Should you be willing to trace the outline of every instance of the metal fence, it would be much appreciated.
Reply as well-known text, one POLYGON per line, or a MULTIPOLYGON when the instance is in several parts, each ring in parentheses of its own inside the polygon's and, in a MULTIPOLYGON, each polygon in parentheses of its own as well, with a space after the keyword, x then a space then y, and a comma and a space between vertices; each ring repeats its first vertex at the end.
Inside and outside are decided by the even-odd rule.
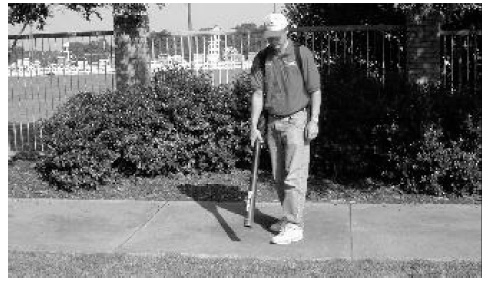
POLYGON ((332 72, 332 68, 341 63, 347 63, 355 65, 366 70, 368 76, 377 78, 384 84, 387 72, 393 72, 400 73, 404 71, 406 62, 405 57, 405 35, 404 26, 388 25, 345 25, 344 26, 312 27, 299 28, 292 30, 291 37, 298 42, 306 46, 312 50, 320 68, 322 73, 328 75, 332 72))
POLYGON ((9 122, 32 121, 50 116, 56 108, 69 97, 81 91, 90 91, 97 92, 114 88, 114 43, 112 31, 100 32, 68 33, 26 35, 21 37, 15 36, 9 36, 9 65, 8 69, 9 107, 9 122), (16 45, 12 46, 16 40, 16 45), (77 56, 72 55, 77 52, 77 56))
POLYGON ((44 146, 39 142, 42 132, 36 120, 49 117, 57 107, 67 100, 71 96, 82 91, 89 91, 98 92, 115 87, 114 77, 107 59, 113 63, 114 45, 112 31, 105 31, 101 32, 90 32, 24 35, 9 35, 8 84, 8 114, 9 118, 8 127, 8 137, 11 151, 43 150, 44 146), (72 57, 68 42, 77 43, 70 48, 77 49, 81 57, 72 57), (97 43, 103 44, 102 54, 94 54, 94 47, 97 43))
MULTIPOLYGON (((113 31, 22 35, 9 35, 9 140, 12 151, 43 150, 44 148, 39 139, 43 134, 35 120, 49 117, 64 102, 71 96, 83 91, 101 92, 115 89, 114 44, 113 31)), ((312 50, 323 75, 329 75, 338 62, 351 63, 365 69, 368 75, 379 79, 383 83, 388 72, 405 72, 405 32, 402 26, 388 26, 384 25, 372 26, 352 26, 307 27, 290 30, 291 38, 312 50)), ((254 57, 267 43, 258 33, 235 33, 215 31, 183 33, 179 35, 166 35, 148 38, 146 42, 151 58, 149 67, 152 72, 175 65, 210 73, 212 83, 216 85, 230 83, 236 75, 250 69, 254 57)), ((446 84, 462 84, 476 79, 480 73, 480 53, 476 54, 475 48, 480 45, 480 37, 476 37, 472 34, 467 35, 447 33, 442 35, 442 42, 450 41, 451 45, 442 45, 443 78, 446 84), (467 73, 460 72, 464 66, 468 69, 467 73)))
POLYGON ((459 89, 465 85, 472 86, 475 90, 479 88, 482 83, 482 35, 481 31, 462 30, 460 31, 443 31, 440 33, 441 53, 441 61, 442 83, 452 90, 459 89))
MULTIPOLYGON (((11 151, 44 150, 40 138, 42 134, 37 120, 51 116, 59 106, 72 96, 83 91, 100 92, 115 89, 115 43, 112 31, 96 31, 90 32, 40 34, 22 35, 9 35, 8 97, 9 111, 8 135, 11 151)), ((238 34, 210 31, 148 38, 146 42, 150 55, 149 69, 153 72, 175 65, 210 73, 212 84, 217 85, 231 82, 236 74, 249 70, 254 56, 266 44, 259 34, 238 34)))

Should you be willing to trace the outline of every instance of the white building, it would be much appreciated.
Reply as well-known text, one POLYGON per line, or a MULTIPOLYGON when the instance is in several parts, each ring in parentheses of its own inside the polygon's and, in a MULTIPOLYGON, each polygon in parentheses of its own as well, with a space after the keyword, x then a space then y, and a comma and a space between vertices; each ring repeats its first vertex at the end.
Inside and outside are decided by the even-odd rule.
MULTIPOLYGON (((216 34, 212 36, 210 41, 208 45, 207 61, 210 62, 218 62, 220 59, 220 34, 216 34)), ((221 31, 221 27, 216 26, 210 31, 217 32, 221 31)))

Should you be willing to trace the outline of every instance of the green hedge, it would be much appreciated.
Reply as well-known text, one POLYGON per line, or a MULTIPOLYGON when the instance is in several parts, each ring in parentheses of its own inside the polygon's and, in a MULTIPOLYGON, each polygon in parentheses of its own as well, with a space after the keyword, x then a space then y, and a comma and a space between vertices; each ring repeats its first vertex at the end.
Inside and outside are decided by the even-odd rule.
MULTIPOLYGON (((46 179, 64 189, 82 188, 93 189, 102 184, 117 181, 120 176, 148 176, 167 175, 171 173, 226 172, 236 167, 249 168, 251 157, 249 142, 249 98, 252 90, 249 78, 246 73, 239 75, 233 84, 214 87, 207 75, 177 68, 157 73, 152 88, 137 88, 123 92, 109 92, 100 94, 82 93, 75 96, 62 106, 54 116, 42 122, 44 143, 48 150, 38 165, 38 169, 46 179)), ((319 136, 312 144, 311 174, 321 177, 350 182, 371 178, 402 186, 406 192, 425 193, 439 195, 449 193, 461 195, 481 193, 482 146, 481 127, 481 92, 467 89, 451 92, 436 85, 423 87, 410 85, 396 73, 387 73, 385 86, 375 79, 368 77, 365 70, 352 65, 331 65, 328 73, 321 68, 323 100, 319 136)), ((269 171, 269 155, 266 149, 262 154, 262 167, 269 171)))
POLYGON ((386 123, 377 125, 376 132, 380 149, 385 151, 389 161, 383 173, 395 178, 407 192, 424 193, 440 196, 450 193, 459 195, 474 194, 481 194, 482 146, 482 131, 481 100, 480 92, 476 94, 467 88, 457 92, 450 92, 438 86, 430 86, 423 88, 413 87, 407 98, 385 117, 386 123))
POLYGON ((95 189, 98 185, 114 182, 122 175, 152 176, 206 171, 217 172, 227 172, 240 163, 250 162, 251 151, 248 147, 248 103, 247 77, 241 76, 233 88, 223 85, 215 88, 206 74, 196 74, 183 69, 172 69, 156 75, 154 88, 136 88, 123 92, 109 92, 100 94, 84 93, 76 95, 60 108, 54 116, 42 122, 44 130, 44 143, 48 150, 39 165, 38 169, 46 179, 63 189, 68 190, 78 188, 95 189))
POLYGON ((481 193, 481 92, 466 88, 451 92, 436 84, 423 87, 409 84, 398 73, 388 73, 384 85, 377 79, 368 77, 364 69, 347 64, 330 66, 330 75, 323 77, 323 101, 320 124, 320 136, 313 144, 312 172, 325 177, 329 177, 352 182, 369 177, 391 183, 400 184, 406 192, 425 193, 439 195, 450 193, 461 195, 472 193, 481 193))

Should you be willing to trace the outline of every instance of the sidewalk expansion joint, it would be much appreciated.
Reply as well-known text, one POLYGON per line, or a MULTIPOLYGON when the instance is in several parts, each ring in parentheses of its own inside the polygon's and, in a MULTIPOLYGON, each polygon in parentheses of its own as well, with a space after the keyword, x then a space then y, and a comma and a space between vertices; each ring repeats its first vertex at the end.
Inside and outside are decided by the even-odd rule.
POLYGON ((349 205, 349 223, 350 241, 350 256, 352 262, 353 260, 353 253, 354 245, 353 236, 352 219, 352 202, 350 202, 349 205))
POLYGON ((142 224, 134 231, 130 234, 128 238, 124 240, 121 244, 114 248, 113 252, 117 252, 123 248, 138 232, 149 224, 156 216, 160 211, 163 208, 168 205, 170 204, 168 203, 170 202, 166 201, 162 204, 159 204, 155 212, 150 216, 148 220, 147 220, 142 224))

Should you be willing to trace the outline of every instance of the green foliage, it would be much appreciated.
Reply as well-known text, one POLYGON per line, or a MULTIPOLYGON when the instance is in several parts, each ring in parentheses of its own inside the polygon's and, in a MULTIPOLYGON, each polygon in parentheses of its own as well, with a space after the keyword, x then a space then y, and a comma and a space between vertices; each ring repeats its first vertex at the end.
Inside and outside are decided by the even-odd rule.
POLYGON ((404 12, 405 13, 418 13, 423 15, 436 12, 445 15, 452 15, 455 17, 462 17, 466 13, 477 11, 482 12, 482 3, 397 3, 393 4, 395 8, 404 12))
POLYGON ((233 167, 242 157, 237 155, 244 153, 244 148, 247 144, 248 132, 248 116, 246 116, 248 92, 244 90, 243 78, 236 81, 235 88, 225 85, 213 87, 209 77, 205 74, 194 75, 192 71, 180 68, 163 72, 162 74, 157 74, 156 87, 158 96, 157 100, 161 102, 163 107, 162 112, 170 115, 170 119, 179 137, 180 154, 184 157, 177 159, 182 162, 180 172, 208 171, 226 171, 233 167))
POLYGON ((47 148, 46 155, 38 165, 38 170, 47 180, 63 189, 69 190, 78 188, 95 189, 98 185, 114 182, 123 175, 147 176, 166 175, 173 173, 190 173, 206 171, 217 172, 228 172, 240 161, 250 161, 250 151, 247 146, 248 131, 246 111, 248 108, 246 84, 239 78, 234 89, 224 85, 217 87, 213 87, 209 78, 204 74, 195 75, 192 71, 181 69, 173 69, 157 73, 154 89, 136 87, 124 92, 108 92, 100 94, 82 93, 73 97, 57 111, 54 116, 42 122, 44 143, 47 148))
POLYGON ((355 63, 368 69, 369 73, 380 76, 388 70, 399 70, 405 66, 405 55, 401 52, 400 47, 404 47, 406 40, 406 32, 403 28, 405 24, 405 16, 400 10, 396 10, 393 4, 349 3, 299 3, 295 4, 286 4, 284 13, 288 19, 292 27, 304 27, 350 25, 395 25, 383 33, 385 37, 372 36, 378 34, 363 28, 345 32, 335 31, 335 30, 311 33, 303 32, 292 32, 289 36, 298 43, 308 46, 313 52, 318 65, 324 64, 337 65, 348 62, 355 63), (383 46, 384 52, 380 52, 383 46))
POLYGON ((391 25, 404 25, 405 21, 406 15, 415 15, 424 16, 433 13, 438 13, 445 17, 445 29, 464 29, 468 28, 472 25, 476 27, 482 27, 482 3, 286 3, 284 10, 285 14, 294 26, 316 26, 339 25, 376 25, 380 24, 391 25))
POLYGON ((375 79, 367 77, 365 70, 349 65, 334 66, 330 76, 325 78, 322 85, 324 97, 320 121, 320 135, 312 144, 312 172, 325 177, 331 177, 351 181, 370 177, 401 185, 408 192, 416 192, 434 195, 448 193, 460 195, 480 193, 481 175, 481 157, 480 118, 481 106, 480 91, 475 92, 470 89, 452 93, 437 85, 424 87, 408 85, 403 78, 396 75, 389 75, 385 86, 375 79))
MULTIPOLYGON (((373 156, 375 146, 371 144, 373 127, 378 124, 391 108, 388 104, 396 99, 402 85, 402 79, 396 75, 387 75, 394 85, 388 86, 387 91, 392 88, 391 92, 384 92, 382 84, 378 80, 368 77, 364 69, 355 65, 345 64, 340 64, 330 67, 330 76, 323 77, 321 82, 323 98, 320 117, 320 133, 318 138, 312 142, 312 166, 311 170, 321 176, 332 177, 343 180, 353 180, 369 176, 376 176, 380 172, 378 162, 379 158, 373 156)), ((324 69, 322 73, 328 73, 324 69)))
POLYGON ((149 129, 158 120, 151 111, 155 110, 149 95, 144 92, 127 94, 107 92, 102 94, 82 93, 71 98, 50 118, 42 122, 44 144, 47 148, 46 155, 38 166, 38 170, 51 182, 65 189, 80 188, 94 188, 98 185, 114 181, 118 175, 114 172, 114 167, 119 167, 122 161, 131 161, 133 153, 132 144, 139 140, 147 143, 150 139, 149 129))
POLYGON ((130 38, 136 38, 141 37, 141 30, 148 30, 149 24, 149 18, 147 14, 138 12, 137 13, 125 11, 124 13, 118 14, 113 17, 115 30, 116 35, 114 36, 118 37, 117 32, 120 31, 124 31, 125 34, 129 35, 130 38))
POLYGON ((401 11, 394 8, 394 4, 386 3, 297 3, 285 3, 284 13, 294 26, 316 26, 339 25, 362 25, 366 24, 373 25, 382 24, 401 25, 405 23, 405 19, 401 11))
MULTIPOLYGON (((139 3, 115 3, 111 4, 103 3, 62 3, 58 4, 40 3, 9 3, 8 25, 12 25, 23 24, 23 25, 36 24, 37 29, 42 30, 46 24, 47 18, 52 17, 53 11, 59 6, 63 6, 70 10, 80 13, 85 20, 89 21, 91 16, 94 15, 101 19, 101 15, 98 10, 109 5, 111 5, 115 14, 121 15, 136 14, 142 14, 146 12, 149 4, 139 3)), ((162 3, 156 4, 160 9, 166 5, 162 3)))
POLYGON ((398 3, 393 6, 398 10, 399 10, 408 15, 414 15, 420 17, 424 17, 430 14, 439 14, 444 16, 444 24, 442 25, 442 29, 447 30, 455 30, 468 29, 472 27, 482 29, 482 3, 398 3))
POLYGON ((387 115, 386 122, 392 122, 377 125, 375 133, 378 137, 379 150, 387 156, 388 163, 384 174, 396 179, 407 192, 437 195, 453 194, 457 195, 476 194, 481 194, 481 161, 482 155, 481 110, 480 91, 476 93, 469 89, 452 93, 438 86, 430 86, 423 89, 414 87, 408 97, 397 105, 391 113, 387 115))
POLYGON ((89 20, 91 15, 97 15, 100 19, 100 15, 97 10, 97 9, 108 4, 89 3, 77 4, 58 4, 36 3, 8 3, 9 7, 8 24, 10 25, 25 24, 23 25, 32 24, 37 24, 37 29, 42 30, 46 24, 47 18, 51 17, 55 6, 62 5, 66 6, 69 9, 81 13, 86 20, 89 20))
POLYGON ((460 138, 456 141, 452 140, 444 140, 443 128, 433 125, 426 126, 424 132, 422 141, 411 143, 405 151, 401 152, 392 152, 391 160, 396 166, 395 170, 400 178, 400 182, 406 191, 416 193, 423 193, 440 196, 447 194, 463 195, 476 194, 482 194, 482 151, 480 127, 478 129, 473 125, 471 116, 468 118, 469 130, 475 130, 478 139, 474 141, 470 138, 460 138), (469 150, 468 145, 471 144, 477 146, 469 150))
POLYGON ((13 25, 22 24, 26 25, 29 24, 38 23, 38 29, 42 29, 46 23, 46 20, 49 16, 50 8, 48 4, 40 3, 9 3, 8 25, 13 25))
POLYGON ((259 33, 263 31, 264 29, 264 24, 258 26, 254 23, 243 23, 239 25, 236 25, 233 29, 235 30, 235 34, 254 33, 259 33))
POLYGON ((162 29, 160 32, 152 31, 150 33, 148 37, 151 39, 154 39, 163 38, 167 37, 171 35, 171 32, 167 31, 166 29, 162 29))
MULTIPOLYGON (((105 39, 99 39, 96 41, 92 41, 88 43, 80 42, 70 42, 71 60, 89 60, 93 62, 97 62, 101 59, 105 59, 110 58, 111 54, 110 43, 105 39)), ((43 54, 37 55, 42 64, 52 62, 42 58, 45 57, 45 52, 41 53, 43 54)))
MULTIPOLYGON (((208 75, 180 68, 157 72, 152 89, 136 88, 125 93, 111 92, 100 94, 82 93, 70 99, 53 117, 43 121, 43 138, 47 151, 37 168, 47 180, 65 189, 83 188, 94 189, 99 185, 117 181, 120 176, 166 176, 173 173, 228 172, 235 167, 249 167, 251 156, 249 144, 249 99, 252 89, 249 77, 245 73, 240 75, 232 85, 213 86, 208 75)), ((324 96, 321 113, 319 137, 312 142, 311 173, 326 178, 353 181, 369 177, 401 185, 406 192, 436 195, 451 194, 461 195, 481 193, 482 146, 480 90, 465 89, 452 93, 438 85, 423 87, 409 85, 398 74, 387 74, 385 86, 377 79, 368 77, 365 70, 354 65, 336 65, 330 67, 330 77, 323 77, 322 92, 324 96)), ((267 152, 263 152, 263 163, 269 160, 267 152)))

